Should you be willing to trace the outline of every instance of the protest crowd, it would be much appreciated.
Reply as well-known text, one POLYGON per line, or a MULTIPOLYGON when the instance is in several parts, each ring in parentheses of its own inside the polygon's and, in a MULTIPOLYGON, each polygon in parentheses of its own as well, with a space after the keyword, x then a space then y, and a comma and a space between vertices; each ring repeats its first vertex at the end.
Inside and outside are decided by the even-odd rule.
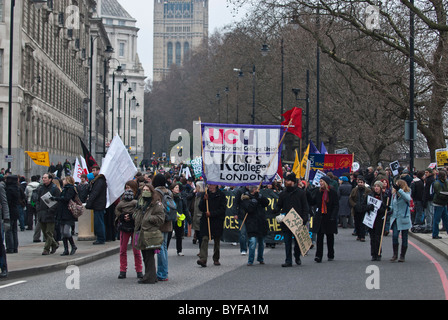
POLYGON ((348 172, 338 177, 327 171, 315 184, 298 178, 289 165, 282 166, 282 177, 265 186, 224 186, 208 184, 201 178, 195 178, 191 167, 183 164, 166 166, 152 164, 136 174, 134 178, 126 183, 121 197, 106 209, 106 195, 107 181, 96 165, 90 173, 81 175, 81 182, 75 183, 68 165, 60 166, 57 175, 50 171, 41 177, 33 176, 29 181, 24 177, 1 172, 0 177, 1 231, 0 255, 1 277, 7 277, 7 254, 19 254, 18 231, 33 230, 33 242, 43 242, 42 255, 55 254, 62 242, 61 255, 75 255, 77 248, 74 239, 76 218, 73 213, 75 204, 80 203, 94 212, 94 230, 96 238, 92 245, 101 245, 108 241, 120 241, 119 268, 118 279, 126 278, 128 245, 131 240, 135 267, 139 284, 168 281, 168 249, 175 249, 178 256, 183 256, 182 242, 189 238, 198 246, 198 265, 206 268, 211 259, 215 267, 220 265, 220 245, 225 236, 224 223, 228 203, 225 192, 235 197, 231 214, 238 223, 237 240, 233 240, 239 247, 241 255, 247 255, 247 266, 265 263, 264 248, 268 246, 274 247, 281 243, 285 249, 285 260, 281 267, 290 267, 295 263, 300 266, 304 253, 286 223, 288 213, 293 209, 311 236, 311 248, 315 247, 315 263, 321 263, 324 256, 324 238, 326 238, 326 255, 329 261, 336 259, 334 245, 339 228, 352 228, 357 241, 364 242, 369 235, 372 261, 381 261, 381 239, 392 231, 393 255, 391 261, 405 262, 409 231, 432 233, 433 239, 439 239, 439 224, 442 219, 445 229, 448 224, 448 186, 446 170, 428 168, 424 171, 410 172, 409 168, 398 167, 398 174, 394 176, 390 168, 380 167, 348 172), (275 200, 271 210, 280 229, 282 241, 267 240, 272 228, 267 219, 268 195, 275 200), (208 247, 213 239, 213 249, 208 247))

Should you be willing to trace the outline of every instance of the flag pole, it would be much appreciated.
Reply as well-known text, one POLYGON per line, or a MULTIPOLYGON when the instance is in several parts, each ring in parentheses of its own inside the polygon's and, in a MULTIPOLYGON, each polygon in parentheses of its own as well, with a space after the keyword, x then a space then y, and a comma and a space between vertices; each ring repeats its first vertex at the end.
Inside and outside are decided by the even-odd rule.
MULTIPOLYGON (((206 209, 208 213, 209 211, 208 192, 208 186, 207 181, 205 176, 204 155, 203 141, 202 130, 202 124, 200 116, 199 118, 200 128, 201 146, 202 166, 203 176, 205 184, 205 195, 207 196, 206 203, 206 209)), ((207 220, 209 237, 209 241, 211 241, 211 232, 210 223, 210 219, 207 215, 207 220)))
MULTIPOLYGON (((278 154, 278 151, 284 139, 293 120, 292 116, 290 120, 290 121, 280 141, 276 150, 276 152, 272 158, 271 156, 271 159, 267 167, 265 172, 267 172, 269 169, 275 157, 275 154, 278 154)), ((241 231, 242 227, 243 227, 248 215, 247 213, 246 213, 241 226, 239 230, 241 231)), ((258 192, 260 191, 263 181, 262 179, 258 187, 258 192)))
POLYGON ((389 205, 390 197, 388 197, 387 202, 387 209, 386 207, 384 218, 381 236, 379 248, 378 255, 382 254, 381 253, 382 243, 384 234, 385 226, 387 218, 388 209, 389 205))

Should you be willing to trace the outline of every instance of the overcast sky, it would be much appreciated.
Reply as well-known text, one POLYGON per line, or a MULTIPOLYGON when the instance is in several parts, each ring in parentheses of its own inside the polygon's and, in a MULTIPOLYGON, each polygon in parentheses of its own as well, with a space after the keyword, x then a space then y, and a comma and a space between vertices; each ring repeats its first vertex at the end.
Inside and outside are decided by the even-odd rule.
MULTIPOLYGON (((118 0, 121 5, 125 8, 127 12, 137 20, 137 26, 140 30, 138 36, 138 54, 145 70, 145 75, 151 79, 152 79, 153 43, 153 4, 154 0, 118 0)), ((209 34, 212 34, 215 30, 235 21, 239 21, 244 14, 244 10, 240 10, 236 16, 232 9, 233 5, 228 5, 227 0, 209 0, 209 34)))

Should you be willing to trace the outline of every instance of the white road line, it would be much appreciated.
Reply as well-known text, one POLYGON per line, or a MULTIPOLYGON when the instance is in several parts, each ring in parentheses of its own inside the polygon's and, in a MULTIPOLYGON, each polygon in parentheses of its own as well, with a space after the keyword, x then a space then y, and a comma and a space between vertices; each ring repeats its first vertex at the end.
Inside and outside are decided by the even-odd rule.
POLYGON ((26 281, 16 281, 18 282, 14 282, 6 285, 0 286, 0 289, 2 289, 12 286, 17 285, 28 282, 26 281))

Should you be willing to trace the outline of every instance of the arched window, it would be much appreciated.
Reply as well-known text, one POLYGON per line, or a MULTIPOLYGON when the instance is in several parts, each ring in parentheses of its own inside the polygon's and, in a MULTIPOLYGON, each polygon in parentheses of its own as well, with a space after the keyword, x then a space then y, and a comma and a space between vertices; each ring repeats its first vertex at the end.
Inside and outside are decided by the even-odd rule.
POLYGON ((169 68, 173 63, 173 46, 172 42, 169 42, 167 45, 167 67, 169 68))
POLYGON ((184 61, 189 59, 189 55, 190 47, 188 42, 184 42, 184 61))
POLYGON ((176 65, 181 65, 181 45, 178 41, 176 44, 176 65))

